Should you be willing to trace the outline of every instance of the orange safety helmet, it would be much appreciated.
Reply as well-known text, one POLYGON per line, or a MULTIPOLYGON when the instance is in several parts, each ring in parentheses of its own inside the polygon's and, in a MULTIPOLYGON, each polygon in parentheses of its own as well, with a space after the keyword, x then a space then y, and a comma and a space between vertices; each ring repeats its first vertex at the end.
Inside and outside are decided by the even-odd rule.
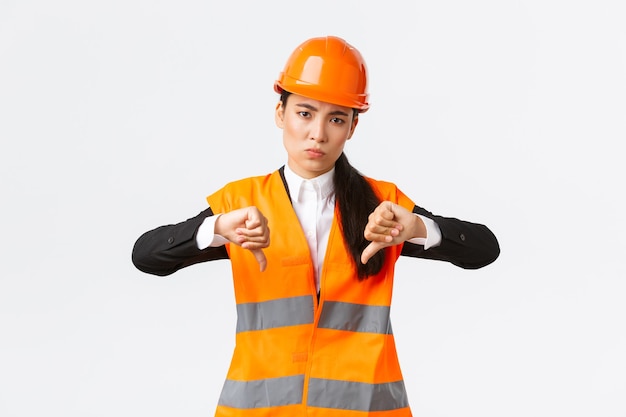
POLYGON ((364 60, 358 50, 339 37, 328 36, 309 39, 296 48, 292 53, 274 85, 274 90, 280 94, 284 90, 289 92, 318 100, 356 109, 359 113, 369 110, 367 86, 367 68, 364 60))

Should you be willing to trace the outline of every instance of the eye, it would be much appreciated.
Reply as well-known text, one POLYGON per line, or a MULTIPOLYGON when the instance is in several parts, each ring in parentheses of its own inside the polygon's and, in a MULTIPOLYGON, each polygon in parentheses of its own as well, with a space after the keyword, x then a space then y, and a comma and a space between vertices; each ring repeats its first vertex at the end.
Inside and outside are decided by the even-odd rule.
POLYGON ((299 111, 298 114, 302 117, 306 118, 310 117, 310 112, 306 111, 299 111))
POLYGON ((345 123, 345 120, 342 119, 337 117, 335 117, 331 119, 331 123, 341 124, 345 123))

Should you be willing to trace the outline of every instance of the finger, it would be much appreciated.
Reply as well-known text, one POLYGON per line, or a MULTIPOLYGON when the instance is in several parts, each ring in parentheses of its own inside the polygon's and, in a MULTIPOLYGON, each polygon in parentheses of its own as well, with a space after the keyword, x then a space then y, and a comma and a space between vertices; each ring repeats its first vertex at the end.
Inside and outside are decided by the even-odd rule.
POLYGON ((250 231, 246 229, 237 229, 237 243, 246 249, 252 249, 261 248, 269 246, 269 231, 268 229, 261 231, 250 231))
POLYGON ((399 235, 402 228, 398 224, 394 224, 388 227, 384 226, 378 225, 372 222, 369 222, 364 231, 364 236, 367 240, 372 241, 378 241, 391 242, 393 238, 399 235))
POLYGON ((247 216, 245 223, 246 228, 249 229, 253 229, 258 227, 262 225, 264 218, 261 213, 256 210, 249 208, 246 214, 247 216))
POLYGON ((399 235, 401 228, 395 225, 389 227, 377 226, 367 226, 366 230, 366 236, 367 240, 380 240, 390 236, 394 237, 399 235))
POLYGON ((373 218, 374 222, 378 225, 385 226, 390 226, 394 224, 394 213, 391 211, 384 209, 386 210, 376 212, 373 218))
POLYGON ((395 215, 394 210, 394 205, 391 201, 387 201, 386 204, 384 204, 385 211, 383 213, 385 218, 389 219, 393 219, 394 215, 395 215))
POLYGON ((260 268, 261 273, 262 272, 266 269, 267 265, 267 260, 265 255, 262 249, 253 249, 251 251, 258 263, 260 268))
POLYGON ((361 255, 361 263, 366 264, 369 260, 373 256, 381 249, 385 247, 385 245, 381 243, 375 242, 371 242, 363 251, 361 255))
POLYGON ((253 239, 258 240, 258 238, 264 236, 265 234, 265 230, 260 226, 256 226, 258 227, 251 228, 247 227, 245 228, 241 228, 238 232, 238 234, 245 236, 249 239, 253 239))
POLYGON ((372 232, 380 234, 388 233, 390 229, 402 230, 402 225, 396 221, 395 215, 390 212, 386 211, 381 213, 377 216, 369 220, 371 221, 369 226, 372 232))
POLYGON ((250 230, 258 227, 261 225, 261 221, 260 218, 259 218, 251 217, 253 218, 248 218, 245 222, 245 227, 250 230))
POLYGON ((380 233, 373 233, 366 232, 364 235, 365 239, 371 242, 375 242, 388 243, 392 242, 392 241, 397 233, 386 233, 388 234, 380 233))

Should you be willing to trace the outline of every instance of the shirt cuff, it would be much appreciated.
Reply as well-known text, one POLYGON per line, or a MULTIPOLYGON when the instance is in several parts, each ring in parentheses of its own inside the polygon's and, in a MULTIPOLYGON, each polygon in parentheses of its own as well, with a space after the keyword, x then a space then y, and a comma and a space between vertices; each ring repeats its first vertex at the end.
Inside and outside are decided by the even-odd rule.
POLYGON ((414 215, 419 216, 424 223, 427 231, 427 238, 417 238, 409 239, 408 242, 424 246, 425 251, 426 250, 432 247, 435 247, 440 245, 442 239, 442 235, 439 227, 435 221, 427 217, 417 214, 414 215))
POLYGON ((217 215, 206 217, 202 223, 199 227, 196 236, 196 241, 197 247, 201 250, 205 249, 209 247, 217 247, 225 244, 229 241, 222 236, 214 233, 215 227, 215 223, 217 219, 221 214, 217 214, 217 215))

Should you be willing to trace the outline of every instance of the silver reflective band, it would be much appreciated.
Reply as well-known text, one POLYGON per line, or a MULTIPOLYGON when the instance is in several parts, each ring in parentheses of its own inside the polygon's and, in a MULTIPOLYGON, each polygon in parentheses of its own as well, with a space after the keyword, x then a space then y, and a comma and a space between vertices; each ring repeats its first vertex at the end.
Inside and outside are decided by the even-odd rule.
POLYGON ((358 411, 385 411, 408 407, 408 400, 403 381, 375 384, 312 378, 309 381, 307 406, 358 411))
POLYGON ((300 296, 298 297, 286 298, 256 303, 243 303, 236 306, 238 315, 236 330, 237 333, 246 331, 261 330, 287 326, 313 323, 314 308, 312 296, 300 296))
POLYGON ((389 317, 390 309, 388 306, 374 306, 341 302, 334 302, 326 301, 323 305, 318 327, 340 330, 385 334, 392 334, 392 331, 389 317))
POLYGON ((223 387, 218 403, 219 405, 242 409, 246 409, 270 407, 298 404, 302 403, 304 379, 303 375, 292 376, 252 381, 242 381, 226 380, 223 387))

